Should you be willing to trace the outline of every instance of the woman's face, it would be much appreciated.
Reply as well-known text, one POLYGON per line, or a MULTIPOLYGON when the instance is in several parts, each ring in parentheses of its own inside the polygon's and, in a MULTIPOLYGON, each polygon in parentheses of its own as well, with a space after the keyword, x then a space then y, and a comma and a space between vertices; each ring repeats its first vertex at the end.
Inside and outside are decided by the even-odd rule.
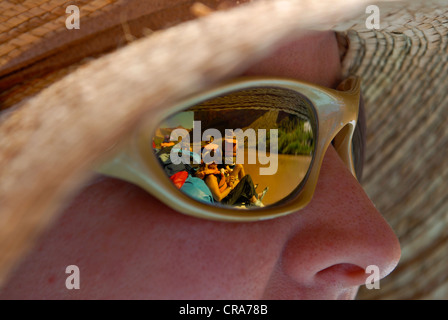
MULTIPOLYGON (((377 265, 381 278, 391 272, 398 262, 400 254, 398 240, 389 226, 368 198, 331 146, 326 153, 314 197, 310 204, 299 212, 269 221, 245 223, 225 223, 194 218, 174 211, 138 187, 123 181, 101 176, 84 188, 60 217, 42 237, 34 249, 18 267, 0 296, 1 298, 170 299, 333 299, 353 298, 370 274, 365 273, 366 266, 377 265), (80 290, 68 290, 65 285, 68 275, 65 271, 68 265, 77 265, 80 273, 80 290)), ((292 42, 250 68, 246 73, 251 75, 284 76, 305 80, 332 88, 340 80, 340 64, 337 43, 333 32, 322 32, 292 42)))

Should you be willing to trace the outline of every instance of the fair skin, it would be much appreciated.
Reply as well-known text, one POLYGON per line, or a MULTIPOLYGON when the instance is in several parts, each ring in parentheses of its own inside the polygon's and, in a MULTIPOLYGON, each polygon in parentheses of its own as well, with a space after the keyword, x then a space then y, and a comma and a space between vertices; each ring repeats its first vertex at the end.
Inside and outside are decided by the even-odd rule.
MULTIPOLYGON (((383 277, 390 273, 397 264, 400 256, 400 247, 396 236, 331 146, 326 152, 314 197, 309 205, 299 212, 268 221, 245 223, 228 223, 204 220, 180 214, 139 188, 126 182, 104 177, 100 177, 84 188, 41 238, 33 250, 19 266, 2 292, 0 298, 101 299, 335 299, 354 298, 360 285, 364 284, 368 275, 364 271, 368 265, 377 265, 383 277), (81 290, 67 290, 65 286, 65 267, 73 264, 79 266, 81 277, 81 290)), ((320 32, 293 42, 250 68, 246 73, 256 75, 287 76, 331 87, 339 83, 341 70, 336 41, 333 32, 320 32)))

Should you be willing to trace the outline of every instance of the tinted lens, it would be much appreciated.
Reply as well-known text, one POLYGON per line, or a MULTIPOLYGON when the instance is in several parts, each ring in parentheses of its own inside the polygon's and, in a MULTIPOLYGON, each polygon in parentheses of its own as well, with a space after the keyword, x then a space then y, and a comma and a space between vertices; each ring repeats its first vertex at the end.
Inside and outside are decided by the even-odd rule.
POLYGON ((311 166, 315 148, 317 127, 312 105, 306 98, 291 90, 279 88, 252 88, 237 91, 207 100, 175 114, 164 120, 155 131, 152 143, 154 152, 167 176, 180 191, 197 200, 211 205, 228 206, 234 208, 248 209, 277 204, 300 191, 311 166))

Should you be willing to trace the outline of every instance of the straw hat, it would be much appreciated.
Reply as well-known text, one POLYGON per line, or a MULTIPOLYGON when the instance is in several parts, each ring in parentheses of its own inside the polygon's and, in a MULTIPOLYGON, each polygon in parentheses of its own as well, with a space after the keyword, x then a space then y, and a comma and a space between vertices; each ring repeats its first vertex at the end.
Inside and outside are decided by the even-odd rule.
POLYGON ((368 124, 367 151, 363 182, 366 191, 397 233, 402 246, 402 259, 396 270, 381 282, 381 290, 361 290, 359 298, 392 299, 448 298, 448 198, 447 194, 448 164, 446 160, 448 141, 448 99, 446 92, 448 81, 448 3, 444 1, 379 2, 380 29, 367 29, 366 1, 354 0, 337 2, 333 0, 305 1, 258 1, 229 10, 237 1, 205 1, 201 4, 185 0, 172 1, 104 0, 87 1, 41 0, 5 1, 0 2, 0 135, 0 283, 4 281, 14 264, 32 246, 33 242, 89 177, 89 168, 105 149, 130 130, 148 108, 148 101, 154 106, 164 106, 233 75, 290 38, 306 33, 306 29, 338 30, 344 74, 357 74, 362 77, 368 124), (71 4, 77 5, 81 12, 80 29, 66 29, 66 20, 72 12, 65 10, 71 4))

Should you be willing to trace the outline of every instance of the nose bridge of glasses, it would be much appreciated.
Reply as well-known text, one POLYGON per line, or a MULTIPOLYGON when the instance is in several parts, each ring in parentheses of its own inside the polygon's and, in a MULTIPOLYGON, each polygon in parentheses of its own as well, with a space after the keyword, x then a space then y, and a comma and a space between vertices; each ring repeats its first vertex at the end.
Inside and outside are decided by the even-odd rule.
POLYGON ((351 122, 341 129, 333 140, 333 145, 338 154, 343 161, 351 172, 356 178, 356 174, 354 166, 354 162, 352 150, 352 139, 355 126, 351 122))
POLYGON ((318 86, 311 86, 301 87, 300 89, 313 103, 318 121, 317 142, 315 153, 315 164, 310 177, 310 181, 313 181, 313 174, 317 177, 321 163, 328 147, 332 143, 341 158, 356 178, 351 150, 352 138, 359 110, 360 88, 360 80, 356 77, 349 77, 340 84, 336 90, 325 88, 318 86))
MULTIPOLYGON (((328 117, 325 119, 319 119, 319 123, 328 128, 325 136, 321 140, 325 140, 324 145, 325 150, 323 150, 322 156, 331 142, 338 154, 352 174, 356 177, 356 175, 352 150, 352 140, 354 131, 357 124, 357 120, 359 111, 360 91, 360 83, 358 78, 351 78, 339 85, 338 89, 342 89, 334 93, 339 108, 338 112, 334 113, 332 117, 328 117)), ((326 131, 323 128, 319 133, 326 131)))

